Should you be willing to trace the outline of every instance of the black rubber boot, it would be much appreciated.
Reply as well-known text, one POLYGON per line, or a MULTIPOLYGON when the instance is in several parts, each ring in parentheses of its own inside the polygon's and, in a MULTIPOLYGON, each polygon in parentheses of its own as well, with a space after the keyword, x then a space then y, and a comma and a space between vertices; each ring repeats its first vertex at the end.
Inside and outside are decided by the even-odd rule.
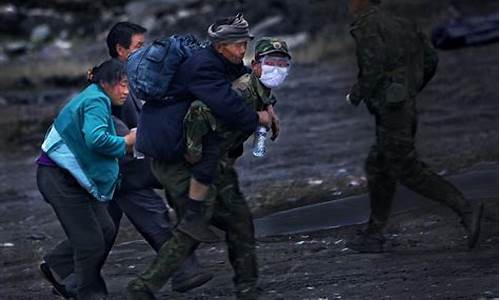
POLYGON ((144 284, 140 278, 139 278, 132 280, 127 286, 127 299, 130 300, 156 300, 156 299, 152 291, 144 284))
POLYGON ((463 214, 461 222, 467 231, 468 235, 468 247, 471 249, 475 247, 479 238, 481 225, 481 221, 483 212, 483 202, 478 203, 473 205, 471 212, 463 214))
POLYGON ((216 234, 209 228, 209 223, 205 219, 205 209, 202 201, 198 201, 189 199, 188 201, 187 208, 185 214, 176 228, 183 233, 198 241, 203 242, 209 243, 216 242, 220 240, 216 234))

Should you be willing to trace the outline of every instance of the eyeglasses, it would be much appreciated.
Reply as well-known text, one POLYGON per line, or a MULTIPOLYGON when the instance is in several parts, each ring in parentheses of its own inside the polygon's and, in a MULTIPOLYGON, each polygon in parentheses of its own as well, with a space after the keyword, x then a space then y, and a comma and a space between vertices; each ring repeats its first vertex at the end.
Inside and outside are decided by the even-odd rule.
POLYGON ((260 60, 262 64, 269 66, 273 66, 286 68, 290 68, 291 66, 291 61, 290 59, 286 57, 276 56, 265 56, 260 60))

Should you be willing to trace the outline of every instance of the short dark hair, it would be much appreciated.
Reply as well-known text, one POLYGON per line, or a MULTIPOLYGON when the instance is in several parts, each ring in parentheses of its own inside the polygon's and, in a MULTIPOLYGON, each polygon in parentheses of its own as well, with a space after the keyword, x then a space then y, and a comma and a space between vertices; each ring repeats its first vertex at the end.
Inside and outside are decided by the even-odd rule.
POLYGON ((117 59, 113 58, 102 63, 98 66, 94 67, 89 71, 88 78, 88 82, 98 84, 106 83, 112 85, 116 84, 127 77, 125 66, 126 65, 117 59))
POLYGON ((123 47, 129 49, 133 35, 138 34, 143 34, 147 32, 145 28, 137 24, 132 23, 128 22, 119 22, 114 25, 109 32, 106 41, 108 47, 109 55, 113 58, 117 58, 118 54, 116 50, 116 45, 120 45, 123 47))

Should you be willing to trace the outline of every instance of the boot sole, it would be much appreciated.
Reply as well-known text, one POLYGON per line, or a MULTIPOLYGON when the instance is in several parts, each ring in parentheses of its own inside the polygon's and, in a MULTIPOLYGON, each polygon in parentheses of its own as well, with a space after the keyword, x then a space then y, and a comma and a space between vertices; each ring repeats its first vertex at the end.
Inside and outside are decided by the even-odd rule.
POLYGON ((75 299, 76 296, 68 294, 66 290, 64 285, 60 284, 54 277, 52 273, 46 264, 47 263, 43 263, 39 265, 39 272, 44 280, 51 284, 53 288, 52 290, 53 294, 54 294, 61 297, 65 299, 75 299))
POLYGON ((204 273, 196 275, 195 276, 191 278, 186 280, 179 284, 172 284, 172 289, 173 291, 181 293, 186 292, 193 289, 201 286, 213 279, 213 275, 208 273, 204 273))

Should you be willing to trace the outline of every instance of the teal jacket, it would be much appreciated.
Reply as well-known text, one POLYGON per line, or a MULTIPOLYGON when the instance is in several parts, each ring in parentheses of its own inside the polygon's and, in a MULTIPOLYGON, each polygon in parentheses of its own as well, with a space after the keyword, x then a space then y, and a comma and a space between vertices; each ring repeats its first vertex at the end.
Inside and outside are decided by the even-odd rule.
POLYGON ((79 182, 85 188, 99 201, 106 201, 111 200, 119 178, 119 170, 118 159, 124 156, 126 152, 126 144, 123 137, 117 136, 111 114, 111 100, 98 85, 92 84, 68 102, 58 115, 42 146, 42 150, 61 167, 68 169, 79 182))

